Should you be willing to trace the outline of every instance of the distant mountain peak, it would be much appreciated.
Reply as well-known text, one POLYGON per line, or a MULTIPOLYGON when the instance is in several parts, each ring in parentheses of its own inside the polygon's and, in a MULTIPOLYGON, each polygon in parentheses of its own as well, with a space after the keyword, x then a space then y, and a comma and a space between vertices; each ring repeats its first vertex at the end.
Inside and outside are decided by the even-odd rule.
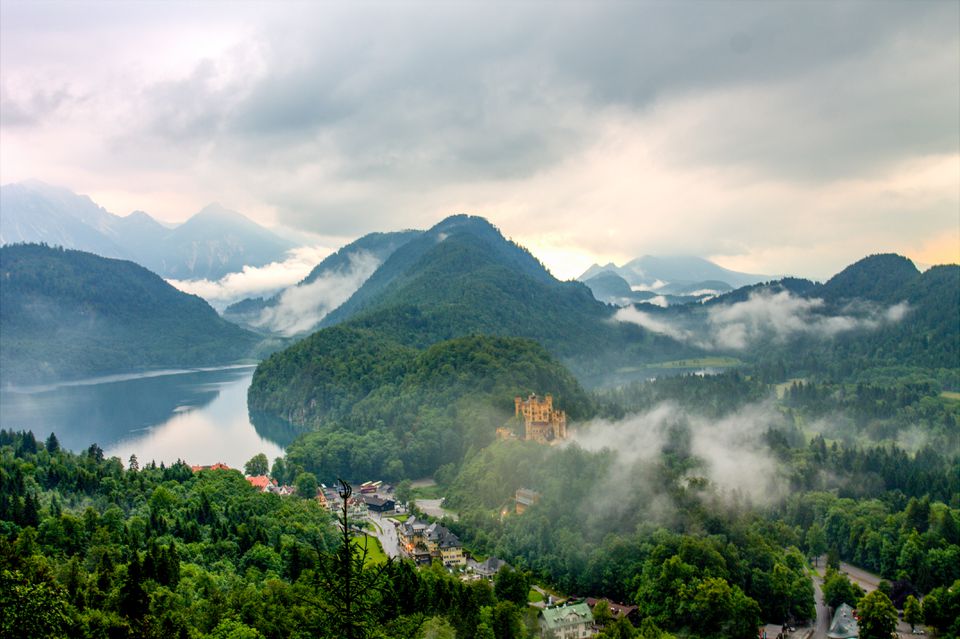
POLYGON ((604 271, 611 271, 621 276, 633 286, 638 287, 659 289, 669 284, 678 285, 687 285, 708 282, 726 284, 733 288, 775 279, 768 275, 743 273, 724 268, 705 258, 691 255, 651 255, 647 254, 631 260, 622 266, 610 262, 605 266, 593 265, 577 279, 584 281, 604 271))
POLYGON ((200 217, 205 218, 241 219, 251 221, 246 216, 234 210, 228 208, 217 202, 212 202, 203 207, 200 211, 195 214, 191 219, 200 217))

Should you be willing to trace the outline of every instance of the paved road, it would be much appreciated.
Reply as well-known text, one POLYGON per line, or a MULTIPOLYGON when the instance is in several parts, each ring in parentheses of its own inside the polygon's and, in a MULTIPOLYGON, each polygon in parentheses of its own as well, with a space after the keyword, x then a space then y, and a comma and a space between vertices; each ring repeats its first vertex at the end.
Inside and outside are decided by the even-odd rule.
MULTIPOLYGON (((812 639, 824 639, 829 628, 829 618, 826 614, 822 615, 821 608, 828 612, 827 607, 822 605, 822 592, 820 588, 822 581, 821 575, 825 570, 826 562, 824 556, 818 561, 817 576, 813 578, 817 608, 818 620, 816 632, 812 635, 812 639), (821 616, 827 618, 822 635, 820 631, 821 625, 821 616)), ((844 562, 840 562, 840 571, 846 573, 852 582, 856 583, 862 587, 866 593, 876 590, 882 578, 861 568, 844 562)), ((897 631, 900 637, 922 636, 910 633, 910 626, 902 620, 898 620, 897 631)), ((921 630, 922 626, 917 629, 921 630)))
POLYGON ((812 577, 816 610, 816 622, 812 636, 812 639, 826 639, 829 630, 830 620, 829 608, 824 604, 823 599, 824 599, 821 587, 821 577, 815 572, 812 577))
POLYGON ((443 509, 440 505, 443 500, 441 499, 419 499, 415 502, 418 508, 428 515, 439 518, 446 516, 455 521, 458 519, 457 513, 443 509))
POLYGON ((399 544, 396 529, 391 519, 381 517, 378 513, 371 512, 369 515, 369 520, 373 526, 373 532, 380 542, 386 555, 391 558, 399 556, 399 544))
POLYGON ((864 589, 866 593, 872 592, 878 588, 880 577, 855 566, 842 562, 840 562, 840 571, 847 573, 851 580, 859 585, 864 589))

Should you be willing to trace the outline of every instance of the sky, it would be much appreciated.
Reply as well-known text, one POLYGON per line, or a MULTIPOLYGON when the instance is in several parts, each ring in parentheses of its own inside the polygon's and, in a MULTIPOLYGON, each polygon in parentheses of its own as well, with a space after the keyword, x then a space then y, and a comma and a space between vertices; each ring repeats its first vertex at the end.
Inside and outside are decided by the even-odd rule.
POLYGON ((540 258, 560 278, 576 277, 593 262, 622 262, 644 254, 694 254, 741 271, 825 278, 866 254, 895 251, 926 265, 960 260, 960 1, 811 2, 691 0, 663 2, 270 2, 1 2, 0 7, 0 183, 35 178, 83 193, 118 215, 141 209, 164 221, 178 222, 215 200, 264 224, 310 233, 333 247, 372 231, 426 228, 452 213, 481 214, 540 258))

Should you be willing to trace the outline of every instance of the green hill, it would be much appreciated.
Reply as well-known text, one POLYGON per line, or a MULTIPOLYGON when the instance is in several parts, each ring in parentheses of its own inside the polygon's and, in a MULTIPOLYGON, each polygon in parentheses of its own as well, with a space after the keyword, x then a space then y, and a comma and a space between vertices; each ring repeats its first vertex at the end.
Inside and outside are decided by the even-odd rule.
POLYGON ((33 244, 0 247, 0 331, 0 366, 4 383, 28 383, 162 367, 204 366, 229 363, 251 356, 259 340, 254 335, 225 321, 201 298, 178 291, 155 274, 131 262, 104 258, 88 253, 33 244))
POLYGON ((262 362, 254 375, 249 393, 250 411, 278 415, 310 431, 287 450, 291 460, 324 477, 334 473, 355 478, 382 475, 390 479, 431 474, 444 464, 459 462, 469 449, 478 449, 491 443, 495 430, 513 415, 513 396, 537 392, 552 392, 558 406, 566 410, 573 420, 592 415, 592 403, 574 377, 541 347, 530 340, 500 337, 470 336, 442 342, 422 351, 399 345, 369 330, 342 326, 321 331, 262 362))
POLYGON ((324 318, 323 326, 346 322, 410 347, 424 348, 436 342, 465 335, 480 334, 522 337, 537 341, 579 376, 601 374, 615 362, 630 361, 684 348, 672 340, 651 335, 638 327, 609 321, 616 309, 595 300, 589 289, 582 282, 559 282, 525 249, 503 238, 499 231, 483 218, 460 215, 448 218, 396 251, 345 304, 324 318))

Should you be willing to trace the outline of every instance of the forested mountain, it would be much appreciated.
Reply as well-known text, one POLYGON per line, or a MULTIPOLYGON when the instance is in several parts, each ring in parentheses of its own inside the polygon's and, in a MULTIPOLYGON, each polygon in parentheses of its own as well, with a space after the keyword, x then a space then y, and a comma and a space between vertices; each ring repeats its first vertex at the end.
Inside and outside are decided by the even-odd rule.
POLYGON ((215 365, 227 363, 252 356, 260 338, 224 320, 201 298, 178 291, 157 275, 131 262, 104 258, 89 253, 37 245, 11 245, 0 248, 0 331, 0 367, 4 384, 71 378, 154 367, 215 365))
POLYGON ((268 298, 248 298, 227 307, 222 315, 227 319, 240 324, 268 330, 283 331, 288 324, 283 313, 302 313, 305 307, 313 311, 310 320, 296 324, 297 332, 308 332, 330 311, 346 300, 339 297, 340 290, 348 297, 360 286, 373 271, 400 247, 423 233, 409 230, 400 232, 371 233, 343 247, 323 260, 299 283, 268 298))
POLYGON ((446 339, 478 333, 529 338, 539 342, 578 374, 594 372, 606 368, 611 360, 623 361, 625 351, 633 347, 640 356, 678 350, 675 341, 655 338, 636 327, 609 322, 614 309, 595 300, 587 287, 578 282, 559 282, 527 250, 503 238, 497 229, 482 218, 461 215, 450 217, 396 251, 345 304, 324 318, 325 327, 343 322, 375 332, 401 344, 421 348, 446 339))
POLYGON ((644 302, 664 306, 695 303, 710 299, 716 295, 730 290, 730 286, 723 282, 715 281, 700 282, 688 285, 674 285, 662 288, 676 291, 676 295, 647 290, 633 290, 624 278, 611 271, 603 271, 587 279, 583 280, 598 301, 619 306, 627 306, 633 303, 644 302))
POLYGON ((588 286, 596 299, 605 303, 623 306, 635 302, 640 302, 655 297, 656 293, 649 291, 633 291, 629 283, 622 277, 613 271, 603 270, 587 278, 582 278, 583 283, 588 286))
POLYGON ((373 331, 345 325, 322 330, 262 362, 255 373, 249 392, 249 410, 278 415, 309 432, 289 449, 291 458, 312 472, 353 477, 382 474, 391 479, 431 474, 444 464, 458 464, 468 449, 482 448, 492 441, 495 430, 513 415, 513 396, 539 392, 552 392, 558 405, 563 407, 574 420, 592 415, 593 405, 576 380, 539 345, 524 339, 474 336, 441 342, 421 351, 398 344, 373 331))
POLYGON ((956 370, 960 356, 960 265, 940 265, 920 273, 909 259, 896 255, 873 255, 854 263, 823 284, 793 277, 745 287, 703 302, 663 309, 647 304, 636 305, 642 326, 671 335, 681 335, 715 353, 740 357, 771 370, 776 367, 778 376, 817 373, 844 379, 855 371, 894 366, 918 366, 956 370))
POLYGON ((125 218, 112 214, 86 196, 76 194, 66 189, 32 180, 0 187, 0 204, 3 214, 0 224, 0 244, 34 242, 91 252, 102 256, 132 260, 169 279, 218 279, 231 272, 239 272, 245 265, 258 266, 280 260, 293 245, 238 213, 213 203, 182 224, 172 228, 162 225, 142 211, 135 211, 125 218))
POLYGON ((921 276, 920 272, 908 258, 894 254, 878 254, 866 257, 847 267, 816 289, 812 294, 831 302, 858 299, 879 302, 895 303, 910 297, 921 276))

